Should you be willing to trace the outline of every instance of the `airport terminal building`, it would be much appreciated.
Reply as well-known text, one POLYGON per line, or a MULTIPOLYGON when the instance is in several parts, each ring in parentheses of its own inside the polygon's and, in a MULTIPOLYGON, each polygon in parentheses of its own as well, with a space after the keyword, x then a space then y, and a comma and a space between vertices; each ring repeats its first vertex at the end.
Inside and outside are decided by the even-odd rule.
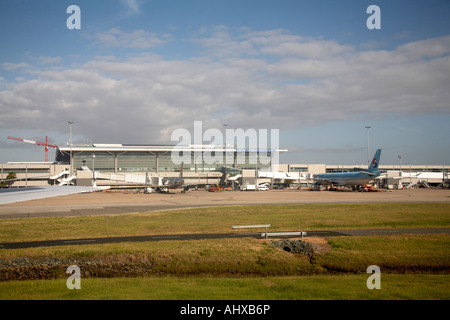
MULTIPOLYGON (((207 145, 191 146, 149 145, 123 144, 94 144, 89 146, 60 147, 57 151, 55 161, 61 163, 69 163, 72 154, 73 167, 78 168, 95 166, 96 171, 120 173, 125 172, 153 172, 157 173, 170 172, 180 172, 181 168, 186 172, 212 172, 221 171, 224 166, 243 169, 268 169, 271 165, 269 161, 261 162, 260 150, 252 149, 241 150, 233 147, 221 147, 207 145), (180 159, 178 162, 173 159, 180 159)), ((271 157, 274 152, 284 152, 288 150, 264 150, 267 157, 271 157)))
MULTIPOLYGON (((0 180, 13 178, 17 179, 2 186, 23 187, 70 184, 87 186, 95 183, 99 186, 130 186, 142 184, 144 177, 183 177, 186 184, 203 186, 219 184, 233 189, 237 189, 248 184, 267 182, 274 186, 309 187, 312 183, 314 174, 329 172, 350 171, 355 170, 354 165, 298 164, 277 164, 277 155, 288 150, 284 149, 271 150, 239 149, 232 146, 191 145, 185 147, 165 145, 109 144, 93 144, 91 145, 75 145, 57 148, 55 162, 29 163, 9 163, 0 165, 0 180)), ((395 188, 420 184, 427 186, 448 185, 450 166, 415 165, 411 166, 389 165, 380 165, 379 169, 383 174, 377 182, 380 187, 395 188)))
POLYGON ((278 149, 274 150, 267 149, 261 150, 251 148, 245 149, 239 149, 232 146, 193 145, 185 146, 122 144, 94 144, 90 145, 75 145, 64 147, 59 147, 56 152, 55 161, 50 163, 9 163, 1 166, 1 180, 6 179, 9 172, 14 172, 19 180, 14 182, 13 186, 61 185, 65 184, 92 185, 93 181, 93 171, 103 174, 101 179, 96 179, 96 185, 132 185, 136 176, 144 176, 179 177, 181 174, 188 184, 225 184, 237 186, 255 180, 257 171, 270 171, 273 163, 274 156, 287 150, 278 149), (110 174, 109 179, 104 175, 110 174))

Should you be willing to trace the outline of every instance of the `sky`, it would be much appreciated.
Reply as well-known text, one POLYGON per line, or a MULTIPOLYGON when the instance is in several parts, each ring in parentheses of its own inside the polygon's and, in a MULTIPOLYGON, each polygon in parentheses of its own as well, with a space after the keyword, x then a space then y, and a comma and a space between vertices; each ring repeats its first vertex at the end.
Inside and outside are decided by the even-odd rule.
MULTIPOLYGON (((180 128, 192 130, 195 121, 202 121, 204 128, 279 130, 279 146, 289 151, 279 157, 281 163, 365 164, 378 147, 382 149, 381 164, 399 164, 399 154, 403 165, 450 165, 450 18, 450 0, 415 1, 353 0, 332 1, 270 0, 24 0, 1 0, 0 8, 0 163, 44 160, 44 148, 6 138, 10 136, 41 141, 47 136, 52 144, 63 146, 68 144, 71 120, 73 143, 109 143, 178 144, 170 139, 173 131, 180 128), (66 12, 72 4, 80 9, 79 20, 73 11, 66 12), (378 5, 379 15, 367 10, 370 5, 378 5), (68 28, 68 21, 79 22, 79 29, 68 28), (368 29, 368 23, 379 22, 380 29, 368 29)), ((50 160, 54 159, 54 149, 50 149, 50 160)))

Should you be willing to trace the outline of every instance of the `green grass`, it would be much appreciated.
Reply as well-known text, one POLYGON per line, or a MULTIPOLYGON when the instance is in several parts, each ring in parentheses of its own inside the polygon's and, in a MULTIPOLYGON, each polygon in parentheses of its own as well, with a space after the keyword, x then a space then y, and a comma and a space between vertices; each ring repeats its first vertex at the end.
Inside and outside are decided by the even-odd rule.
POLYGON ((450 275, 395 275, 382 273, 380 279, 381 289, 367 289, 366 282, 369 274, 272 277, 260 278, 256 277, 238 278, 216 277, 156 277, 134 278, 101 278, 81 279, 81 290, 69 290, 66 285, 66 279, 0 282, 0 300, 14 299, 31 300, 35 299, 46 300, 78 300, 87 299, 110 300, 142 299, 161 300, 291 300, 306 299, 349 300, 362 299, 366 300, 395 299, 421 299, 448 300, 450 296, 449 286, 450 275))
POLYGON ((133 214, 109 215, 102 216, 20 219, 0 220, 0 242, 6 242, 94 237, 191 233, 210 233, 231 232, 231 225, 264 224, 271 224, 271 231, 282 230, 314 230, 337 229, 370 228, 422 228, 450 227, 450 203, 428 203, 426 204, 344 204, 322 205, 279 205, 218 207, 133 214))
POLYGON ((401 235, 385 236, 363 237, 338 237, 328 239, 332 249, 326 254, 317 256, 314 263, 324 268, 329 272, 342 272, 346 273, 353 272, 364 272, 369 265, 376 265, 386 272, 394 272, 398 273, 411 272, 431 273, 448 272, 450 267, 450 235, 401 235))
MULTIPOLYGON (((0 249, 0 262, 25 257, 38 262, 48 258, 65 260, 69 262, 43 270, 42 266, 36 266, 37 281, 0 281, 0 299, 391 299, 449 299, 450 238, 447 234, 357 237, 332 237, 328 239, 330 250, 323 254, 316 254, 311 260, 302 255, 289 253, 269 245, 268 241, 250 238, 234 239, 144 242, 33 248, 12 250, 0 249), (69 264, 78 264, 82 270, 82 290, 70 290, 64 285, 67 278, 65 270, 69 264), (368 290, 366 268, 371 264, 379 265, 382 273, 382 290, 368 290)), ((45 218, 0 220, 0 242, 26 241, 91 237, 221 232, 231 232, 231 225, 271 223, 271 230, 313 230, 365 228, 441 228, 450 226, 450 204, 431 203, 427 204, 374 204, 243 206, 204 208, 149 213, 63 218, 45 218)), ((19 272, 3 269, 0 273, 4 280, 10 272, 19 272)), ((26 274, 29 270, 18 270, 26 274)))
MULTIPOLYGON (((186 276, 193 275, 232 276, 305 275, 321 273, 363 273, 368 266, 374 264, 389 272, 419 272, 434 273, 447 272, 450 268, 450 235, 401 235, 399 236, 350 237, 334 237, 329 239, 331 250, 327 253, 314 255, 312 261, 302 254, 292 254, 276 248, 264 241, 250 238, 237 239, 171 241, 132 243, 121 243, 98 245, 67 246, 8 250, 0 250, 0 259, 7 260, 25 256, 29 259, 38 261, 47 258, 71 260, 67 263, 78 265, 86 272, 86 276, 99 276, 107 274, 105 270, 118 270, 125 274, 124 266, 141 265, 139 270, 130 269, 128 273, 132 276, 137 274, 146 276, 161 275, 186 276), (101 265, 95 265, 95 261, 102 261, 101 265)), ((50 270, 47 277, 64 276, 64 267, 56 266, 58 272, 50 270)), ((0 278, 1 279, 7 275, 5 271, 0 278)))

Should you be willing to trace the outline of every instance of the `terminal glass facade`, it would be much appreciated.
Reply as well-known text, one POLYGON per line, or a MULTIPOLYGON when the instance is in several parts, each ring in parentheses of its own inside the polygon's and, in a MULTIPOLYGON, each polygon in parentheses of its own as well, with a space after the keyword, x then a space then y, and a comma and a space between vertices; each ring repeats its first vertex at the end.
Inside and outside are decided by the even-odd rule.
MULTIPOLYGON (((215 172, 222 171, 224 167, 240 169, 267 170, 271 167, 270 159, 271 155, 270 152, 259 155, 255 152, 242 151, 242 152, 189 152, 185 161, 181 163, 174 162, 171 151, 130 151, 118 149, 111 149, 111 151, 97 150, 91 147, 88 151, 81 148, 73 148, 72 152, 73 162, 73 167, 75 170, 86 167, 92 170, 103 172, 180 172, 182 165, 184 172, 215 172)), ((62 163, 68 164, 70 160, 70 152, 67 148, 56 153, 56 161, 62 163)))
POLYGON ((93 168, 97 171, 114 171, 114 156, 107 152, 79 152, 75 151, 77 152, 73 152, 73 164, 75 169, 81 168, 82 166, 87 167, 92 170, 93 168))
POLYGON ((152 153, 148 152, 127 152, 122 154, 117 154, 117 170, 120 172, 156 172, 156 155, 152 153))

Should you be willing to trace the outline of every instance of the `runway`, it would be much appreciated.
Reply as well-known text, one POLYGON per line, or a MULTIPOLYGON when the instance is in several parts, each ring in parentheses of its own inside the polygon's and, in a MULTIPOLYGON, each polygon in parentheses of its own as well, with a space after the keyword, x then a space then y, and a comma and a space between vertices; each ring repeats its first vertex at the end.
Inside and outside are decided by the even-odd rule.
POLYGON ((222 206, 257 205, 296 204, 327 204, 350 203, 417 203, 450 202, 450 189, 426 189, 400 190, 380 192, 340 192, 324 191, 318 192, 292 189, 294 190, 244 191, 225 191, 221 192, 189 191, 183 194, 178 189, 169 194, 154 193, 149 194, 126 192, 117 193, 109 192, 101 192, 64 195, 47 198, 0 205, 0 219, 76 216, 120 214, 201 207, 222 206))
MULTIPOLYGON (((226 191, 220 192, 190 191, 184 194, 178 191, 168 194, 155 193, 149 194, 138 194, 131 192, 101 192, 64 195, 0 205, 0 219, 7 219, 78 216, 119 214, 217 206, 264 205, 293 204, 328 204, 351 203, 419 203, 450 202, 450 190, 442 189, 417 189, 413 190, 399 190, 388 192, 332 192, 326 191, 318 192, 299 190, 242 191, 226 191)), ((97 238, 75 239, 5 243, 0 244, 1 249, 23 248, 49 246, 60 246, 125 242, 208 239, 253 237, 261 239, 261 233, 235 233, 207 234, 150 235, 140 236, 97 238)), ((449 233, 449 228, 439 229, 381 229, 359 230, 327 230, 321 231, 295 230, 306 231, 309 237, 390 235, 406 233, 413 234, 436 233, 449 233)))

